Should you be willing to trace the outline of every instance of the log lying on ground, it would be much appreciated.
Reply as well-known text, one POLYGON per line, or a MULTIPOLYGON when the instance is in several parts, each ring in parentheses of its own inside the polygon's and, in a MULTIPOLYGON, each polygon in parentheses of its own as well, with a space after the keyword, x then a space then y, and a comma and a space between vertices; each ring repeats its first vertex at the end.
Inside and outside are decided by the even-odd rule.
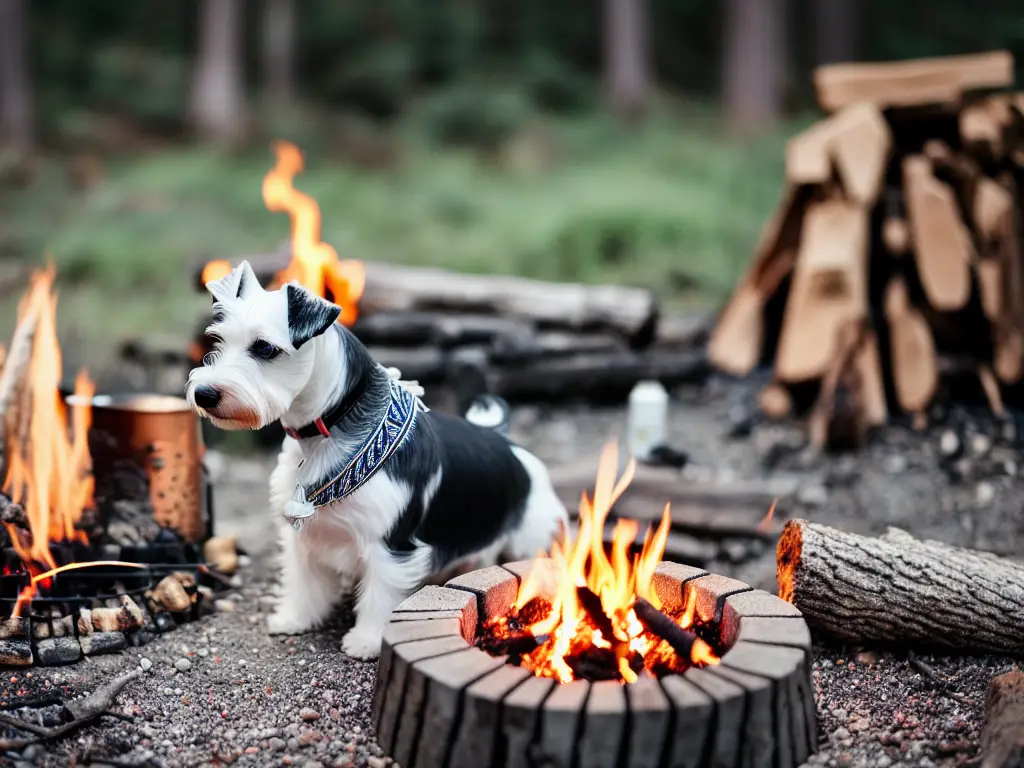
MULTIPOLYGON (((657 305, 652 292, 640 288, 608 285, 586 285, 571 283, 555 283, 516 277, 466 274, 431 268, 394 265, 375 262, 366 262, 366 286, 359 303, 361 315, 372 315, 385 312, 445 312, 493 315, 524 320, 546 327, 612 331, 619 334, 636 346, 645 346, 652 341, 658 314, 657 305)), ((287 263, 287 258, 279 253, 265 256, 253 256, 249 260, 260 282, 267 286, 287 263)), ((195 269, 195 283, 201 287, 203 264, 195 269)))
POLYGON ((865 537, 798 519, 787 522, 777 547, 777 569, 780 597, 798 607, 811 627, 844 642, 942 648, 970 652, 986 652, 1024 656, 1024 565, 989 554, 916 539, 902 530, 892 528, 880 538, 865 537))
POLYGON ((994 678, 990 684, 985 705, 985 723, 980 739, 982 759, 981 768, 1024 768, 1024 672, 1017 668, 994 678))

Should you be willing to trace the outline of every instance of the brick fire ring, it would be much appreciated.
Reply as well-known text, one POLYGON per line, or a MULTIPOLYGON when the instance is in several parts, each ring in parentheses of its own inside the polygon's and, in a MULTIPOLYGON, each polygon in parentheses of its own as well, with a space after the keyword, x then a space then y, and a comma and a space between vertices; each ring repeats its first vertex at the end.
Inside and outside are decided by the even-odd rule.
POLYGON ((520 580, 534 564, 522 561, 478 570, 451 580, 443 587, 427 586, 402 603, 393 614, 383 638, 372 717, 379 745, 403 768, 663 768, 701 768, 705 766, 800 766, 812 754, 817 742, 816 714, 810 675, 812 638, 800 613, 792 604, 736 580, 675 563, 661 562, 655 574, 656 591, 668 610, 681 607, 695 590, 697 614, 702 621, 716 620, 727 647, 719 666, 624 685, 617 681, 554 683, 473 646, 482 619, 506 613, 516 599, 520 580))

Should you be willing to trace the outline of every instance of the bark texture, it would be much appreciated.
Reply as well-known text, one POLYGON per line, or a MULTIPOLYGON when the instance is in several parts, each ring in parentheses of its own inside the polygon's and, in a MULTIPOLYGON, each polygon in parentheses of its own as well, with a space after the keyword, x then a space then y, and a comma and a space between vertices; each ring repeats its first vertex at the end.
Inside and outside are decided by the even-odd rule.
POLYGON ((233 143, 244 137, 246 119, 245 108, 242 53, 242 29, 244 0, 203 0, 200 7, 199 44, 192 86, 190 116, 193 126, 202 137, 215 141, 233 143))
POLYGON ((605 58, 607 95, 610 108, 619 119, 629 121, 639 119, 646 111, 649 87, 649 52, 647 28, 647 0, 605 0, 605 58))
POLYGON ((785 81, 786 44, 785 40, 786 0, 726 0, 725 13, 723 80, 723 100, 727 119, 732 127, 739 130, 751 130, 773 122, 780 117, 785 81))
POLYGON ((779 596, 798 607, 812 628, 847 642, 933 647, 964 651, 1024 655, 1024 566, 990 554, 948 546, 939 542, 918 540, 901 530, 892 528, 880 538, 864 537, 798 519, 787 522, 777 548, 779 596))
POLYGON ((0 0, 0 149, 9 149, 19 153, 31 152, 33 141, 33 110, 27 57, 26 42, 28 36, 26 0, 0 0))

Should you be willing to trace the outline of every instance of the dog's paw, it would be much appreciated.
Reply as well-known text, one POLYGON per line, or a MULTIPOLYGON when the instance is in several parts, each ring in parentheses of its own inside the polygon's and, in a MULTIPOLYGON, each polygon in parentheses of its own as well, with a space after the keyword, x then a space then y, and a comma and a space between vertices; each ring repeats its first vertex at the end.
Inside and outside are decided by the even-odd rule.
POLYGON ((351 629, 342 639, 342 649, 348 656, 364 660, 371 660, 379 657, 382 641, 382 632, 372 628, 358 627, 351 629))
POLYGON ((267 624, 268 633, 272 635, 293 635, 302 634, 313 628, 309 622, 286 612, 278 610, 268 617, 267 624))

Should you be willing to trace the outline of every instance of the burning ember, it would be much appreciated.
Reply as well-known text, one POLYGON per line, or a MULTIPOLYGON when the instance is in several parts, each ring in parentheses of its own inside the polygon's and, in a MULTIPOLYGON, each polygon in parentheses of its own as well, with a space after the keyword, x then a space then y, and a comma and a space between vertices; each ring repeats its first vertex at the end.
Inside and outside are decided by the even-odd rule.
MULTIPOLYGON (((291 221, 291 260, 287 267, 275 276, 274 285, 279 286, 294 280, 318 295, 329 298, 343 309, 338 321, 349 326, 355 322, 358 312, 358 301, 365 287, 365 267, 361 262, 354 260, 341 260, 333 247, 321 241, 321 216, 319 206, 314 199, 294 188, 293 177, 303 169, 303 157, 298 148, 287 142, 279 141, 272 144, 278 161, 263 179, 262 193, 265 204, 270 211, 289 213, 291 221)), ((224 259, 207 263, 201 276, 204 284, 230 274, 232 264, 224 259)))
POLYGON ((717 665, 718 659, 709 642, 698 635, 706 629, 694 625, 695 606, 692 601, 677 616, 664 613, 654 586, 654 572, 663 555, 670 525, 669 505, 665 509, 658 528, 647 533, 640 555, 629 556, 638 531, 638 522, 620 518, 614 528, 610 558, 605 550, 602 531, 611 508, 631 482, 636 464, 631 458, 622 477, 615 481, 618 456, 614 442, 602 450, 592 501, 584 491, 580 503, 580 525, 575 539, 567 535, 552 545, 549 562, 539 557, 529 576, 522 581, 516 602, 507 615, 494 618, 485 623, 481 646, 494 653, 506 653, 537 676, 553 678, 564 684, 576 679, 615 679, 634 683, 640 674, 659 675, 684 671, 689 666, 717 665))

